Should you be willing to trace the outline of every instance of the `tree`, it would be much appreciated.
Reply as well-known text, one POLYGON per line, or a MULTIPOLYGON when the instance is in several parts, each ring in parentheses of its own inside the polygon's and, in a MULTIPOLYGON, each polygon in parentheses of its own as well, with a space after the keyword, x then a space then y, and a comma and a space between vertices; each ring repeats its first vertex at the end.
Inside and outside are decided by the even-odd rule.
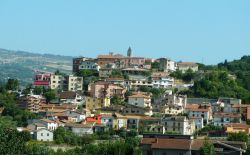
POLYGON ((204 155, 215 155, 215 149, 212 143, 211 143, 206 139, 203 144, 203 145, 201 149, 201 154, 204 155))
POLYGON ((122 98, 119 96, 116 95, 111 98, 111 103, 115 105, 124 105, 124 101, 123 98, 122 98))
POLYGON ((237 141, 248 142, 248 136, 245 132, 241 132, 241 131, 237 133, 231 133, 228 135, 227 140, 232 141, 237 141))
POLYGON ((11 91, 18 90, 19 86, 19 83, 17 79, 8 79, 6 86, 7 91, 8 90, 13 90, 11 91))
POLYGON ((46 99, 46 101, 47 103, 54 99, 55 99, 56 95, 55 91, 53 90, 48 90, 48 91, 44 93, 44 95, 46 99))

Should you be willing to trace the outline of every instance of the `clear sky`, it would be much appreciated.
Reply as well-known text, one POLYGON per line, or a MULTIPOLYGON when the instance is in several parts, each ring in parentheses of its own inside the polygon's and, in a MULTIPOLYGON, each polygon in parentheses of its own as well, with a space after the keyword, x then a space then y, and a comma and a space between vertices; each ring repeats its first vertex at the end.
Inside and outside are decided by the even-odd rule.
POLYGON ((42 0, 0 0, 0 48, 16 50, 21 50, 39 53, 49 53, 76 56, 87 56, 94 57, 99 54, 104 54, 110 52, 126 54, 127 48, 131 45, 134 55, 157 58, 160 57, 168 57, 174 60, 191 61, 203 62, 207 64, 212 64, 217 63, 226 59, 230 60, 237 59, 244 55, 250 55, 250 0, 148 0, 42 0))

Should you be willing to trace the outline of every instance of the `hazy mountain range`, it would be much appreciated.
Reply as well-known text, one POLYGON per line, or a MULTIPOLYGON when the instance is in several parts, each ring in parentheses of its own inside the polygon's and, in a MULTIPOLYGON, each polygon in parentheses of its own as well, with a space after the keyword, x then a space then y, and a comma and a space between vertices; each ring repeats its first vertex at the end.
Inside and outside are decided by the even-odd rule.
POLYGON ((58 69, 62 72, 69 74, 71 73, 72 69, 72 58, 74 57, 49 54, 41 54, 33 53, 22 51, 15 51, 3 49, 0 49, 0 82, 4 82, 5 81, 9 78, 13 78, 18 79, 23 86, 27 84, 32 82, 32 79, 36 71, 41 71, 54 72, 58 69))

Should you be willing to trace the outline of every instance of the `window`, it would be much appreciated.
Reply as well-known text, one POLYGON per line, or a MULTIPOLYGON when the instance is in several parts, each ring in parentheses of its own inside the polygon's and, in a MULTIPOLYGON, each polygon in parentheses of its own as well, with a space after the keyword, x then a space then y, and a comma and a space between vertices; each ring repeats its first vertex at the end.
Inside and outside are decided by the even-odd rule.
POLYGON ((47 133, 47 136, 49 136, 49 133, 47 133))
POLYGON ((41 133, 41 136, 43 136, 43 133, 41 133))

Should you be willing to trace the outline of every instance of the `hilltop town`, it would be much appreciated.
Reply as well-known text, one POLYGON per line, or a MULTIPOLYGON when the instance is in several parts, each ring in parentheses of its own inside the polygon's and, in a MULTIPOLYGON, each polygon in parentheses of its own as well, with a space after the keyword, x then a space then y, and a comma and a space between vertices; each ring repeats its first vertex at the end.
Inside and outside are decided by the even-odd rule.
MULTIPOLYGON (((95 58, 82 57, 72 58, 72 74, 66 74, 60 71, 52 72, 36 72, 32 83, 24 89, 19 88, 18 80, 10 78, 6 84, 1 86, 0 105, 0 130, 7 134, 16 134, 21 133, 29 138, 23 139, 22 144, 44 146, 39 150, 47 151, 51 149, 50 153, 69 154, 78 154, 82 151, 86 151, 90 154, 102 154, 98 150, 107 154, 141 154, 145 155, 158 154, 201 154, 203 149, 213 147, 213 152, 224 154, 232 152, 239 154, 246 153, 248 136, 250 132, 249 122, 250 118, 249 91, 245 74, 239 74, 238 69, 232 68, 233 64, 225 61, 217 66, 207 66, 194 62, 177 62, 168 58, 153 59, 142 56, 135 56, 130 46, 126 56, 113 53, 99 55, 95 58), (6 131, 4 125, 14 130, 12 132, 6 131), (109 153, 105 151, 105 147, 109 149, 109 153), (54 144, 57 148, 53 148, 54 144)), ((28 153, 33 153, 33 149, 25 149, 28 153)), ((242 57, 241 61, 248 60, 248 57, 242 57)), ((25 147, 17 145, 16 147, 25 147)))

